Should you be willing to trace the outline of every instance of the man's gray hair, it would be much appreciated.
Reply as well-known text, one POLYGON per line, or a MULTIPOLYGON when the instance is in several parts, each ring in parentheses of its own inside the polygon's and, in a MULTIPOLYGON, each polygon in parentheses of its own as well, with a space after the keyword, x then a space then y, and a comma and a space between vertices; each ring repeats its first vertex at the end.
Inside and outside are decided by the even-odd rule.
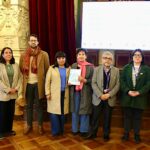
POLYGON ((102 54, 102 58, 105 54, 106 57, 106 55, 111 57, 113 61, 114 59, 114 58, 113 54, 109 51, 104 51, 102 54))

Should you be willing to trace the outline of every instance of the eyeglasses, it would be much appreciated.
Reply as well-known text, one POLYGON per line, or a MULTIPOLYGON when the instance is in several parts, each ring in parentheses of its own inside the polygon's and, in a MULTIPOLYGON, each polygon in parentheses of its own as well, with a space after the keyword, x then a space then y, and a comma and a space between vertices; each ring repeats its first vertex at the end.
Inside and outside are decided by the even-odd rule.
POLYGON ((37 42, 37 40, 30 40, 30 42, 37 42))
POLYGON ((132 56, 137 57, 142 57, 142 55, 140 54, 135 54, 132 56))
POLYGON ((105 60, 113 61, 112 60, 112 58, 110 57, 101 57, 105 60))

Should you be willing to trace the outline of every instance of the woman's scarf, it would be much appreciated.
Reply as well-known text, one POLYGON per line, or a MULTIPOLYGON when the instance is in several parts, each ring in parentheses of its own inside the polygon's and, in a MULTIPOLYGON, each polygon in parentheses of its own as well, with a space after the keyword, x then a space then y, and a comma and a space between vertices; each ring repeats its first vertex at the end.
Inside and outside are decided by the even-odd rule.
POLYGON ((27 49, 24 56, 23 57, 23 64, 22 73, 28 75, 29 75, 30 63, 30 57, 33 56, 33 58, 31 64, 31 72, 35 74, 37 74, 37 60, 38 56, 41 51, 40 47, 36 47, 38 48, 34 50, 34 51, 30 48, 27 49))
MULTIPOLYGON (((93 64, 86 62, 88 61, 80 62, 82 61, 77 61, 77 63, 79 66, 81 70, 81 75, 84 79, 86 75, 86 66, 93 66, 94 68, 93 64)), ((79 91, 82 90, 84 83, 82 82, 80 82, 80 85, 76 85, 75 89, 77 90, 75 91, 79 91)))

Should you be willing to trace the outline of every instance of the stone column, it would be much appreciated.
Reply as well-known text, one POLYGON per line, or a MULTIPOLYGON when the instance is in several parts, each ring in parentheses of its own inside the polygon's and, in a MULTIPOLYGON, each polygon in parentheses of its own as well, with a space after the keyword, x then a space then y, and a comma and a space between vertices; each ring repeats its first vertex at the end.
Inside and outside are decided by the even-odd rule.
POLYGON ((0 50, 4 47, 6 47, 7 46, 12 48, 14 53, 14 56, 17 63, 19 60, 20 55, 21 51, 25 50, 27 46, 27 38, 29 34, 29 13, 28 0, 0 0, 0 50))

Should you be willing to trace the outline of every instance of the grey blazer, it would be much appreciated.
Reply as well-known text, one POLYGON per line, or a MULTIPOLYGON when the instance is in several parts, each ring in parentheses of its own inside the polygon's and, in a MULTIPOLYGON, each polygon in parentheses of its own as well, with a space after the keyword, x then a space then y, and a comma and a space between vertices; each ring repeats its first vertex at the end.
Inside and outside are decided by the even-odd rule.
MULTIPOLYGON (((103 65, 101 65, 97 67, 94 70, 94 72, 92 80, 93 96, 93 97, 92 101, 93 105, 98 106, 101 101, 101 99, 99 98, 103 93, 103 65)), ((113 66, 111 68, 110 77, 110 81, 109 85, 110 93, 109 91, 110 97, 108 100, 108 104, 112 107, 115 105, 116 101, 116 95, 118 91, 120 86, 119 77, 119 69, 113 66)))
POLYGON ((13 79, 12 88, 14 88, 18 90, 18 92, 14 94, 8 94, 10 89, 9 79, 8 78, 5 66, 4 64, 0 63, 0 101, 9 101, 11 99, 16 99, 19 95, 20 94, 21 94, 22 77, 18 64, 16 64, 16 63, 12 65, 14 70, 14 74, 13 79))

